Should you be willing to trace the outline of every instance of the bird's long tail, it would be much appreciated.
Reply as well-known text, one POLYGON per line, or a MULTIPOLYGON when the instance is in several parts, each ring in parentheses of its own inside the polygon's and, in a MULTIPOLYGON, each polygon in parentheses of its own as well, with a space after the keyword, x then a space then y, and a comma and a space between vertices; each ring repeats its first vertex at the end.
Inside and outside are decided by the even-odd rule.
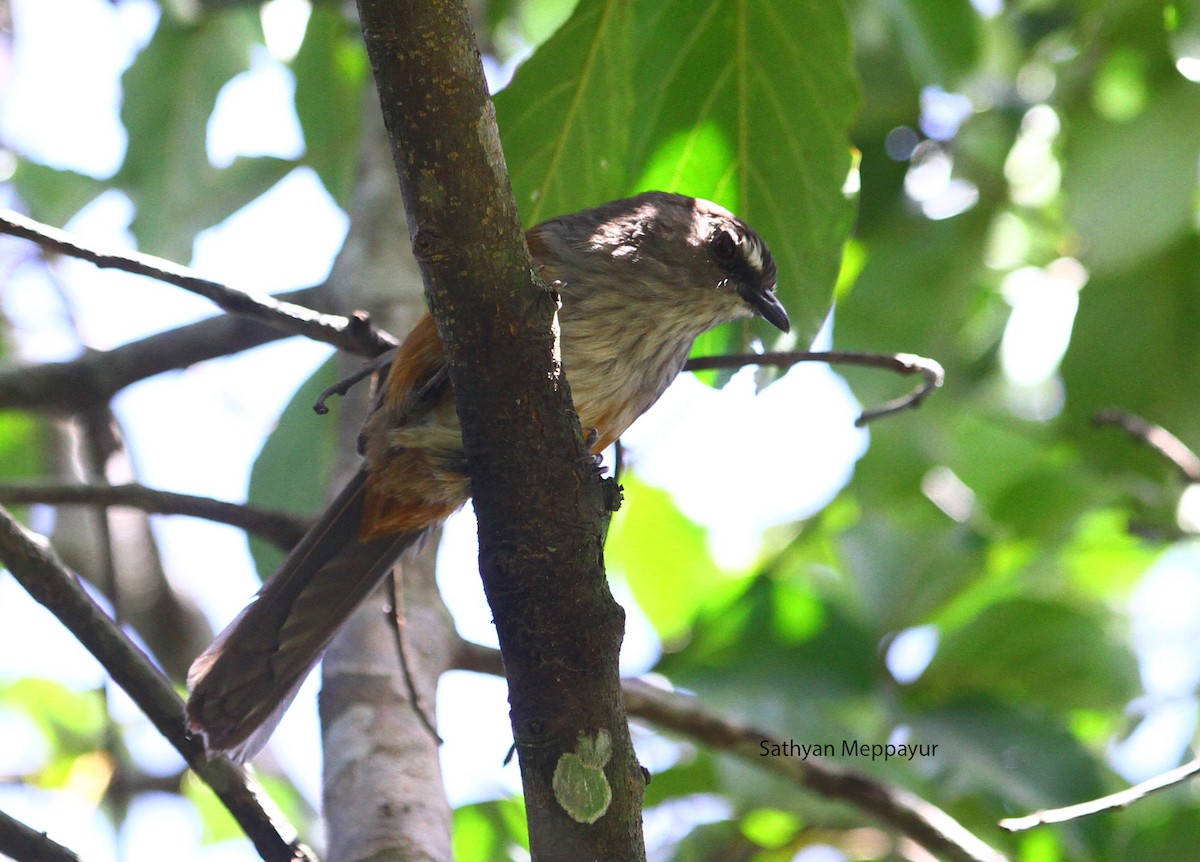
POLYGON ((191 693, 187 706, 190 729, 202 735, 209 752, 226 752, 239 762, 261 749, 307 675, 343 623, 372 590, 399 556, 420 538, 422 530, 359 542, 358 533, 363 509, 366 473, 361 470, 299 543, 253 601, 192 665, 188 680, 191 693))

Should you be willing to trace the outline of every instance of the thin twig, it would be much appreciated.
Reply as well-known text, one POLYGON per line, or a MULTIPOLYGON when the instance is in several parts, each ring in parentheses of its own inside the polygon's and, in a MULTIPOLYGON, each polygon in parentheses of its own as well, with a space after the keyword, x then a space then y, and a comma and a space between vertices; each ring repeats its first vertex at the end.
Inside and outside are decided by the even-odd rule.
POLYGON ((793 351, 757 354, 751 353, 692 358, 684 365, 684 370, 735 369, 750 365, 768 365, 785 369, 802 362, 822 362, 830 364, 847 364, 884 369, 903 375, 921 374, 923 381, 912 393, 863 412, 854 424, 859 427, 877 419, 903 411, 918 408, 930 394, 944 383, 944 370, 940 364, 932 359, 912 354, 877 354, 846 351, 793 351))
POLYGON ((22 505, 28 504, 126 506, 152 514, 183 515, 231 525, 268 540, 283 550, 290 550, 301 538, 309 526, 308 520, 292 514, 203 497, 154 489, 139 484, 101 485, 28 483, 24 484, 0 484, 0 503, 22 505))
POLYGON ((49 838, 45 833, 36 830, 0 811, 0 855, 21 862, 79 862, 79 857, 73 851, 49 838))
POLYGON ((390 350, 365 362, 361 368, 321 392, 313 406, 313 411, 319 415, 324 415, 330 412, 326 402, 335 395, 343 398, 355 385, 379 371, 389 368, 396 355, 396 350, 390 350))
POLYGON ((1177 470, 1188 483, 1200 483, 1200 457, 1169 431, 1135 414, 1115 409, 1096 412, 1092 417, 1094 424, 1101 426, 1109 425, 1119 427, 1137 441, 1147 446, 1163 458, 1177 470))
MULTIPOLYGON (((908 791, 814 757, 762 757, 762 743, 781 744, 772 734, 712 712, 697 697, 661 690, 639 679, 622 679, 622 689, 628 713, 722 751, 731 753, 758 767, 775 772, 797 784, 829 798, 841 800, 867 812, 937 854, 955 862, 1004 862, 1006 857, 973 834, 941 809, 908 791)), ((504 676, 499 651, 464 641, 459 646, 456 664, 459 669, 504 676)))
POLYGON ((1200 773, 1200 758, 1185 764, 1118 792, 1092 800, 1056 809, 1041 810, 1025 816, 1003 819, 998 823, 1001 827, 1012 832, 1024 831, 1043 824, 1060 823, 1105 811, 1126 807, 1151 793, 1182 783, 1200 773))
POLYGON ((49 610, 87 648, 203 781, 211 787, 253 843, 263 859, 273 862, 316 859, 296 837, 294 830, 274 808, 273 803, 245 772, 224 757, 206 761, 202 743, 187 732, 183 702, 165 677, 86 592, 53 551, 47 540, 26 530, 0 506, 0 559, 26 591, 49 610))
POLYGON ((29 240, 60 254, 88 261, 101 268, 113 268, 150 277, 185 289, 205 297, 227 312, 252 318, 293 334, 324 342, 353 353, 373 356, 395 346, 395 339, 372 326, 364 315, 358 314, 347 317, 320 313, 306 307, 277 300, 265 294, 244 291, 199 276, 190 269, 160 258, 135 252, 109 250, 88 245, 66 232, 8 210, 0 210, 0 232, 29 240))
POLYGON ((391 608, 385 608, 397 653, 398 662, 411 706, 423 727, 437 744, 441 745, 443 741, 437 731, 435 718, 418 690, 410 658, 412 651, 408 641, 405 614, 405 602, 403 588, 402 571, 393 565, 388 577, 387 585, 391 608))
MULTIPOLYGON (((792 351, 794 352, 749 353, 689 358, 683 369, 687 371, 695 371, 717 369, 735 369, 751 365, 768 365, 787 369, 802 362, 822 362, 830 364, 848 364, 885 369, 904 375, 920 374, 923 379, 921 385, 911 393, 862 413, 855 424, 860 427, 885 416, 918 407, 933 391, 944 384, 944 369, 934 360, 912 354, 877 354, 842 351, 792 351)), ((335 395, 342 396, 361 380, 388 365, 393 357, 386 354, 375 358, 358 371, 323 391, 314 405, 314 411, 322 414, 327 412, 326 400, 335 395)))

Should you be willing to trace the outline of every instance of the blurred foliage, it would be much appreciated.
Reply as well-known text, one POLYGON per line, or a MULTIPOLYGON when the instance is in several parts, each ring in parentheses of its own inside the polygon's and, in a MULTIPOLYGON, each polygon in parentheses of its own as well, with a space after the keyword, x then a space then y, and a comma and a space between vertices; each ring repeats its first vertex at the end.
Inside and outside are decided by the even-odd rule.
MULTIPOLYGON (((630 476, 607 556, 667 645, 657 671, 730 715, 797 742, 904 739, 939 745, 936 756, 903 763, 850 759, 851 765, 919 792, 1016 859, 1031 861, 1190 859, 1200 830, 1194 799, 1183 787, 1111 814, 1011 837, 995 826, 999 818, 1087 799, 1123 786, 1109 755, 1164 698, 1145 687, 1134 645, 1133 597, 1164 550, 1193 542, 1176 521, 1184 484, 1162 458, 1117 431, 1092 425, 1098 408, 1131 410, 1200 446, 1200 240, 1196 204, 1200 133, 1200 3, 1139 0, 772 0, 626 3, 604 0, 494 0, 483 5, 481 40, 503 60, 541 43, 496 101, 515 192, 528 222, 657 185, 712 197, 741 212, 765 234, 780 258, 780 292, 804 341, 824 320, 843 251, 834 334, 838 348, 928 354, 947 368, 947 386, 920 409, 874 425, 870 449, 834 503, 804 523, 780 527, 769 552, 744 572, 725 572, 709 558, 704 529, 688 521, 668 495, 630 476), (895 652, 923 637, 931 657, 901 672, 895 652)), ((245 68, 263 35, 254 3, 187 17, 169 11, 124 77, 128 154, 119 174, 105 182, 18 158, 11 181, 34 215, 59 224, 103 188, 122 188, 137 206, 133 229, 143 249, 187 260, 195 234, 254 198, 297 164, 309 164, 343 205, 354 182, 358 119, 369 74, 353 28, 331 4, 315 4, 292 69, 307 150, 298 162, 249 157, 217 170, 205 156, 205 129, 220 87, 245 68)), ((730 756, 684 744, 648 788, 648 821, 674 837, 657 858, 777 860, 818 842, 840 846, 850 858, 901 858, 895 843, 854 809, 817 799, 730 756)), ((255 501, 312 510, 297 489, 321 487, 331 423, 306 425, 315 379, 297 398, 261 457, 250 486, 255 501)), ((456 812, 457 859, 521 859, 525 827, 518 802, 470 805, 456 812)), ((98 745, 94 721, 66 720, 61 693, 3 687, 0 708, 29 716, 61 759, 98 745)), ((844 373, 864 404, 892 398, 896 382, 869 370, 844 373)), ((30 450, 28 424, 5 417, 0 432, 6 463, 30 450)), ((214 841, 231 834, 210 800, 188 782, 214 841)), ((699 345, 707 353, 740 347, 749 331, 730 328, 699 345)), ((1196 608, 1174 609, 1180 639, 1197 638, 1196 608)), ((1173 696, 1194 703, 1196 678, 1173 696)))

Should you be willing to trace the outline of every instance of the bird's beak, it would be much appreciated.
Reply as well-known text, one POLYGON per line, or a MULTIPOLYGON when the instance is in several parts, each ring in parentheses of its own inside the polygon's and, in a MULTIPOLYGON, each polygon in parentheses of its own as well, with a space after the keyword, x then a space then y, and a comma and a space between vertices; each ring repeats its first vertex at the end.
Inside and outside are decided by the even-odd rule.
POLYGON ((768 322, 786 334, 790 329, 790 321, 786 311, 775 295, 773 286, 769 288, 756 288, 738 284, 738 293, 752 308, 768 322))

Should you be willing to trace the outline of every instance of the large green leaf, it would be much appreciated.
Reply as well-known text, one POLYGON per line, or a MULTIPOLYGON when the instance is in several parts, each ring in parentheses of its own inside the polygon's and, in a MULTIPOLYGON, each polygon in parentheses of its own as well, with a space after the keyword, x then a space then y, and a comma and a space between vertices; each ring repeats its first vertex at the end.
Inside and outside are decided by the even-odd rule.
POLYGON ((1194 230, 1196 213, 1195 169, 1200 155, 1200 88, 1179 76, 1171 85, 1156 92, 1143 111, 1122 123, 1088 114, 1073 118, 1064 181, 1070 219, 1084 241, 1083 260, 1096 273, 1125 270, 1154 254, 1163 251, 1194 230))
POLYGON ((914 73, 923 83, 938 84, 949 87, 961 76, 971 70, 978 51, 979 17, 968 0, 892 0, 886 3, 872 4, 889 23, 891 40, 901 49, 914 73))
POLYGON ((182 23, 164 14, 153 37, 123 76, 124 94, 121 117, 130 138, 125 160, 114 181, 132 198, 137 210, 131 227, 142 251, 178 261, 190 260, 194 236, 265 192, 294 166, 289 162, 271 158, 239 158, 226 169, 215 169, 208 161, 206 147, 207 125, 220 89, 233 77, 247 68, 251 46, 262 41, 256 9, 242 8, 200 16, 195 23, 182 23))
MULTIPOLYGON (((757 228, 773 248, 780 270, 780 292, 801 343, 809 342, 828 312, 840 254, 854 208, 842 190, 851 164, 847 135, 858 101, 851 68, 848 30, 841 4, 790 0, 712 0, 699 6, 690 0, 668 0, 639 8, 636 27, 629 4, 608 0, 583 0, 569 21, 519 69, 511 85, 496 97, 497 111, 516 198, 527 224, 651 187, 706 197, 728 206, 757 228)), ((705 342, 704 351, 720 352, 745 341, 745 331, 730 328, 705 342)))
POLYGON ((560 214, 581 209, 621 196, 627 189, 625 165, 629 144, 629 119, 633 109, 632 85, 633 29, 630 4, 616 0, 582 0, 572 17, 518 70, 511 84, 494 98, 515 198, 527 226, 560 214))
MULTIPOLYGON (((641 27, 636 73, 633 151, 629 174, 634 190, 660 188, 710 198, 729 207, 760 231, 774 252, 779 268, 779 296, 788 308, 799 343, 807 345, 828 313, 844 240, 854 208, 843 189, 851 162, 847 135, 858 105, 847 23, 841 4, 814 0, 706 0, 667 0, 657 5, 641 27)), ((723 334, 725 348, 743 339, 732 331, 723 334)), ((722 338, 704 348, 719 348, 722 338)))
MULTIPOLYGON (((1166 428, 1195 449, 1200 443, 1200 415, 1191 396, 1200 386, 1200 283, 1195 276, 1200 269, 1200 242, 1193 234, 1126 273, 1095 276, 1082 290, 1072 338, 1062 369, 1068 397, 1064 415, 1080 448, 1104 475, 1115 476, 1123 469, 1134 469, 1139 476, 1150 476, 1168 499, 1179 490, 1164 480, 1173 474, 1167 462, 1116 429, 1097 429, 1090 420, 1096 411, 1116 408, 1135 413, 1166 428)), ((1147 489, 1136 483, 1130 489, 1144 500, 1147 489)))
POLYGON ((925 692, 950 697, 972 691, 1015 702, 1036 703, 1058 710, 1072 708, 1119 709, 1138 691, 1137 669, 1131 651, 1114 630, 1114 621, 1097 609, 1086 609, 1060 602, 1021 597, 993 604, 961 628, 947 634, 920 683, 925 692))
POLYGON ((316 170, 326 188, 344 209, 348 207, 357 168, 358 142, 364 88, 369 78, 368 64, 360 37, 336 4, 318 4, 313 7, 302 44, 291 66, 296 79, 295 104, 307 148, 302 160, 316 170))
POLYGON ((854 583, 862 612, 880 635, 924 622, 977 579, 983 567, 984 544, 981 538, 963 525, 956 524, 934 509, 930 502, 913 502, 910 512, 887 518, 865 518, 838 538, 848 578, 854 583))

